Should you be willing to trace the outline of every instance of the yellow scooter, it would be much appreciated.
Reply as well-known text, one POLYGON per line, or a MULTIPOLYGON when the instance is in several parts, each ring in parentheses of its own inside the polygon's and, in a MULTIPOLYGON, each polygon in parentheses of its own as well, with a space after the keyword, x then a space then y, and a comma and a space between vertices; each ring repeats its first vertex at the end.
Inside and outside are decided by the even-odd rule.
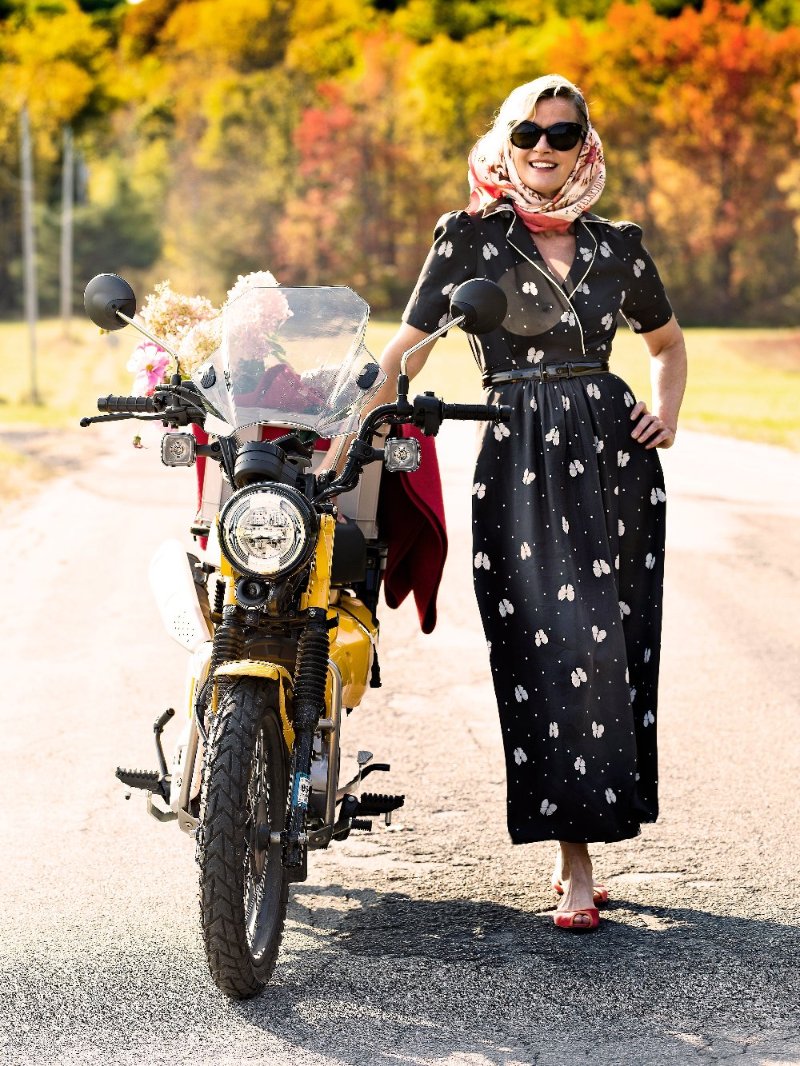
MULTIPOLYGON (((205 357, 188 379, 177 373, 149 397, 106 397, 97 401, 102 415, 83 419, 81 425, 133 417, 163 422, 162 461, 169 466, 218 463, 222 474, 220 508, 209 524, 192 532, 208 541, 204 550, 189 555, 176 540, 163 545, 151 565, 150 580, 167 630, 188 652, 185 726, 169 768, 160 735, 174 712, 168 709, 154 724, 159 771, 117 770, 120 782, 147 792, 148 811, 159 821, 173 821, 196 839, 203 935, 211 974, 218 987, 231 998, 257 995, 273 973, 282 934, 290 882, 306 879, 307 852, 371 827, 374 816, 390 819, 405 797, 363 792, 362 783, 370 773, 390 770, 360 751, 354 776, 340 783, 340 731, 343 709, 357 708, 370 684, 379 686, 377 605, 386 545, 351 522, 337 522, 336 499, 356 489, 367 465, 380 460, 389 473, 419 467, 419 442, 389 435, 382 449, 373 448, 373 433, 383 425, 413 424, 432 436, 445 418, 508 420, 510 409, 483 405, 447 405, 429 393, 409 401, 404 362, 395 403, 374 408, 359 425, 360 414, 385 378, 363 341, 369 308, 352 290, 343 287, 251 288, 225 307, 219 319, 174 350, 135 321, 136 297, 128 284, 116 275, 102 274, 88 284, 84 301, 89 318, 106 331, 130 324, 182 362, 193 343, 205 357), (313 473, 313 444, 357 430, 342 472, 313 473), (271 440, 253 439, 253 427, 274 427, 271 440)), ((467 281, 451 295, 452 318, 437 333, 456 325, 478 334, 498 327, 505 314, 505 296, 491 281, 467 281)))

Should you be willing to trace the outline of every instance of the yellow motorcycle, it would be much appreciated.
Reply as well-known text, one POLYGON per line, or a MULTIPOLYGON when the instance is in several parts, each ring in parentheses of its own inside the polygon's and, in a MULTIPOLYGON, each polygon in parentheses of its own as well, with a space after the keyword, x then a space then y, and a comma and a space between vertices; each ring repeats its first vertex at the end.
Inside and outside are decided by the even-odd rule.
MULTIPOLYGON (((108 396, 97 401, 101 415, 83 419, 81 425, 134 417, 164 424, 161 457, 166 466, 218 465, 218 500, 192 532, 203 546, 188 554, 178 541, 164 543, 151 564, 150 579, 167 631, 189 652, 184 727, 169 768, 160 735, 174 712, 170 708, 154 723, 158 771, 116 770, 121 783, 146 791, 148 811, 159 821, 174 821, 196 840, 203 936, 212 979, 231 998, 247 998, 261 991, 275 967, 285 919, 289 883, 306 879, 308 849, 325 848, 356 830, 370 831, 374 816, 387 819, 404 803, 404 796, 363 792, 362 784, 371 773, 390 770, 360 751, 354 776, 340 782, 340 732, 343 710, 358 707, 370 685, 379 687, 377 605, 387 546, 372 525, 338 519, 337 503, 356 491, 366 467, 380 461, 388 473, 419 467, 419 441, 389 434, 382 448, 373 447, 374 433, 382 426, 413 425, 432 436, 445 418, 507 420, 511 410, 487 405, 447 405, 429 393, 409 401, 405 361, 398 382, 398 402, 375 407, 359 424, 360 415, 386 377, 363 343, 370 308, 352 290, 343 287, 251 288, 225 307, 219 318, 194 328, 175 351, 135 321, 136 298, 128 283, 114 274, 101 274, 87 285, 84 304, 91 321, 108 331, 130 324, 175 357, 179 372, 150 396, 108 396), (314 444, 356 431, 342 471, 314 472, 314 444), (179 370, 190 354, 196 369, 185 378, 179 370)), ((451 295, 452 318, 438 332, 456 325, 476 334, 496 328, 505 315, 505 296, 491 281, 467 281, 451 295)))

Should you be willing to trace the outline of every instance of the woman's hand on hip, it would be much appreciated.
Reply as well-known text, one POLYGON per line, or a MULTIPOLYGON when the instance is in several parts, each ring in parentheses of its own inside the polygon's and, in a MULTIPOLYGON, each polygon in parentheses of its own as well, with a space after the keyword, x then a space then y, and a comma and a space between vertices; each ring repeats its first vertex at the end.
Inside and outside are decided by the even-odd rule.
POLYGON ((631 411, 630 418, 637 422, 631 433, 631 437, 649 449, 656 447, 661 448, 668 448, 673 445, 676 434, 676 429, 668 425, 656 415, 648 411, 645 401, 638 401, 631 411))

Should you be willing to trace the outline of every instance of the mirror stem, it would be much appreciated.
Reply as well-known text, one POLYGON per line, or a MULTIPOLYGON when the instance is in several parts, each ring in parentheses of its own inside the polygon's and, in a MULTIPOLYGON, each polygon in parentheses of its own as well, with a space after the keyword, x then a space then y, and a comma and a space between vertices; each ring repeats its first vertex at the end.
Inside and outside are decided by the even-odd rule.
POLYGON ((403 353, 401 360, 401 376, 407 378, 406 371, 408 358, 426 345, 437 339, 450 329, 463 323, 466 316, 462 315, 448 320, 445 324, 403 353))
POLYGON ((128 324, 131 325, 148 339, 160 347, 175 359, 177 372, 180 373, 180 369, 179 358, 176 352, 162 340, 151 333, 140 324, 117 309, 114 314, 128 324))

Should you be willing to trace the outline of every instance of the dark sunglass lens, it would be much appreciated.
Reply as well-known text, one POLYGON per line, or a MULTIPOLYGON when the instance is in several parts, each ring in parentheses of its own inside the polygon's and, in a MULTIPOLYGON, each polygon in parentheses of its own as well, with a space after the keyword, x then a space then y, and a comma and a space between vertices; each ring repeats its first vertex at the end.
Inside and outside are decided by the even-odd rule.
POLYGON ((516 147, 522 149, 531 149, 539 140, 543 131, 542 128, 533 123, 525 122, 516 127, 512 132, 510 136, 511 143, 516 147))
POLYGON ((555 149, 561 151, 572 150, 581 138, 583 132, 582 127, 576 123, 566 123, 557 123, 548 128, 547 133, 548 143, 555 149))

